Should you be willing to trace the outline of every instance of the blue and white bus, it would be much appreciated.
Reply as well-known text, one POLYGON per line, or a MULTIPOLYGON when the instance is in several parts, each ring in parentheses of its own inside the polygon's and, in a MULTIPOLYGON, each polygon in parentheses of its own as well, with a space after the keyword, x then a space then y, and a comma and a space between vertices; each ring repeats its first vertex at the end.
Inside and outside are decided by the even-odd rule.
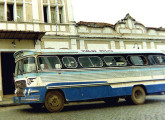
POLYGON ((146 95, 155 94, 164 94, 165 90, 165 56, 162 52, 158 51, 140 50, 132 51, 134 50, 40 50, 32 51, 19 51, 14 54, 16 64, 14 77, 15 81, 15 95, 16 95, 13 99, 14 103, 28 104, 34 108, 39 108, 44 106, 49 112, 57 112, 61 111, 66 103, 81 101, 96 100, 103 100, 107 103, 114 104, 112 103, 118 102, 119 98, 125 98, 126 100, 138 105, 140 104, 144 104, 146 99, 146 95))

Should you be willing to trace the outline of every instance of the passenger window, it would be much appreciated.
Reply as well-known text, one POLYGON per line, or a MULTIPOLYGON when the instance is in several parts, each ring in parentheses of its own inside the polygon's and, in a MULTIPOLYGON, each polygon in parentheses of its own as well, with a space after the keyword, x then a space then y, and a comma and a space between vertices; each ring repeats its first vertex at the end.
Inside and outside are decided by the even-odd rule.
POLYGON ((165 64, 165 56, 163 55, 151 55, 148 57, 150 62, 152 65, 159 64, 165 64))
POLYGON ((43 70, 48 69, 50 70, 55 69, 61 69, 62 66, 61 65, 59 58, 56 56, 41 56, 39 57, 38 58, 38 66, 39 70, 43 70))
POLYGON ((92 67, 102 67, 103 65, 103 63, 101 59, 99 58, 101 57, 93 56, 88 56, 86 57, 79 57, 78 59, 81 66, 85 68, 92 67))
POLYGON ((105 63, 106 63, 107 66, 126 66, 126 62, 124 58, 125 57, 119 56, 106 56, 103 58, 105 63))
POLYGON ((85 68, 89 67, 93 67, 93 65, 90 59, 88 58, 90 57, 79 57, 78 62, 79 60, 80 65, 85 68))
POLYGON ((72 57, 63 57, 62 59, 63 63, 66 68, 76 68, 77 67, 77 63, 75 59, 72 57))
POLYGON ((144 56, 129 56, 131 64, 134 65, 138 66, 148 64, 146 62, 146 58, 145 60, 144 56))
POLYGON ((102 67, 103 65, 103 63, 101 59, 100 58, 100 57, 93 56, 95 57, 90 57, 90 59, 94 67, 102 67))

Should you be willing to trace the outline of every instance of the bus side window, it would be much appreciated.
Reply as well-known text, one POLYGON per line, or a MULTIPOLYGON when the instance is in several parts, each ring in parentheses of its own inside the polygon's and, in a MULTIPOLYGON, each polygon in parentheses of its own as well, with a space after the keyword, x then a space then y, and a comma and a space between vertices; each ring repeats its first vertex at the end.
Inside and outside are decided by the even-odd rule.
POLYGON ((165 64, 165 56, 163 55, 159 55, 161 56, 157 56, 158 60, 159 60, 160 64, 165 64))
POLYGON ((39 56, 38 59, 38 66, 39 70, 49 70, 47 69, 51 70, 56 69, 61 69, 62 66, 60 61, 58 57, 56 56, 39 56))
POLYGON ((128 56, 129 62, 133 65, 138 66, 147 65, 147 61, 144 56, 136 55, 131 55, 133 56, 128 56))
POLYGON ((76 61, 74 57, 63 57, 62 60, 63 63, 66 68, 77 68, 77 66, 78 66, 76 61))
POLYGON ((152 65, 165 64, 165 56, 163 55, 150 55, 148 58, 150 62, 152 65))
POLYGON ((150 62, 150 64, 154 65, 159 64, 159 62, 157 58, 155 56, 151 55, 149 56, 148 57, 148 58, 150 62))
POLYGON ((85 56, 83 57, 79 57, 78 59, 79 63, 83 68, 96 67, 102 67, 103 65, 103 63, 100 57, 96 56, 85 56))
POLYGON ((126 66, 127 64, 125 59, 123 58, 125 57, 119 56, 105 56, 103 59, 107 66, 126 66))
POLYGON ((83 57, 79 57, 78 60, 80 65, 84 68, 93 67, 93 65, 90 59, 88 59, 90 58, 85 56, 83 57))
POLYGON ((94 67, 102 67, 103 65, 103 63, 100 57, 96 56, 93 56, 89 57, 94 67))

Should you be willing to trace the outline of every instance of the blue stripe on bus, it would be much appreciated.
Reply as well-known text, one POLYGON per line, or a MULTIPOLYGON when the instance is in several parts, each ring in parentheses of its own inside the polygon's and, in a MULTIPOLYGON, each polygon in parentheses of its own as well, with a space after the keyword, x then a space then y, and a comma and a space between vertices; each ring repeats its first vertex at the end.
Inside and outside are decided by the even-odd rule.
MULTIPOLYGON (((125 96, 130 95, 132 94, 132 90, 133 86, 129 87, 117 88, 112 88, 109 86, 93 86, 95 87, 90 87, 74 88, 66 88, 62 89, 65 95, 65 98, 69 101, 74 101, 85 100, 96 99, 110 97, 125 96)), ((147 91, 147 94, 151 94, 152 92, 152 94, 157 93, 161 91, 165 91, 165 84, 159 84, 155 85, 146 85, 145 87, 147 91)))
MULTIPOLYGON (((90 87, 83 87, 63 88, 61 89, 64 93, 66 100, 71 102, 72 101, 77 101, 86 100, 95 99, 111 97, 116 97, 121 96, 119 97, 125 96, 133 94, 132 93, 133 86, 127 87, 113 88, 110 86, 94 86, 90 87)), ((40 95, 38 96, 40 100, 37 103, 44 103, 45 99, 46 91, 47 93, 46 87, 30 87, 25 89, 39 90, 41 92, 31 95, 33 96, 21 97, 16 97, 14 98, 16 103, 36 103, 37 102, 31 102, 26 101, 26 102, 21 100, 22 99, 27 100, 25 99, 33 98, 34 95, 40 95), (18 99, 20 100, 16 100, 17 99, 18 99)), ((165 91, 165 84, 156 84, 152 85, 146 85, 145 87, 147 91, 147 94, 152 94, 159 93, 163 91, 165 91)))

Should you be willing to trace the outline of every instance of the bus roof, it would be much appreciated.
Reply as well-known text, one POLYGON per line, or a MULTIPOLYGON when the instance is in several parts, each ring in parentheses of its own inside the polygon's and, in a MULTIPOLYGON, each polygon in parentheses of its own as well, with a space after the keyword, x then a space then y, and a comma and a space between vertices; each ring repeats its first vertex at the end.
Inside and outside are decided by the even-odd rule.
POLYGON ((134 50, 130 49, 131 50, 126 49, 128 50, 123 49, 122 51, 122 49, 118 50, 114 49, 116 50, 108 49, 110 50, 70 50, 62 49, 58 50, 54 49, 40 49, 38 50, 24 50, 18 51, 14 53, 14 57, 15 59, 17 58, 26 56, 31 55, 67 55, 71 54, 70 55, 82 54, 86 55, 84 54, 130 54, 143 53, 141 54, 149 53, 147 54, 151 53, 155 54, 156 53, 163 54, 163 52, 158 50, 142 50, 138 49, 134 50))

